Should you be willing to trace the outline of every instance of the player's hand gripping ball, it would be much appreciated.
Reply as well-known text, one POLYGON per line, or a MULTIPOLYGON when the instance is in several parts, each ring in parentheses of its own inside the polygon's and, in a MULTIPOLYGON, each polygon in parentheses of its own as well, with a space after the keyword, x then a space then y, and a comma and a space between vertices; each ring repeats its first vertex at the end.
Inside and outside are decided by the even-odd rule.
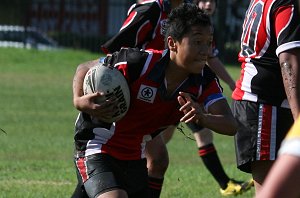
POLYGON ((97 63, 96 65, 89 69, 85 76, 84 81, 83 88, 84 94, 88 94, 98 92, 104 92, 106 96, 101 99, 94 101, 99 104, 100 104, 105 100, 109 99, 113 97, 117 98, 118 103, 116 112, 113 115, 113 116, 102 121, 110 123, 115 122, 121 119, 127 112, 129 108, 130 102, 130 91, 126 80, 122 73, 117 69, 113 67, 105 65, 102 63, 97 63))

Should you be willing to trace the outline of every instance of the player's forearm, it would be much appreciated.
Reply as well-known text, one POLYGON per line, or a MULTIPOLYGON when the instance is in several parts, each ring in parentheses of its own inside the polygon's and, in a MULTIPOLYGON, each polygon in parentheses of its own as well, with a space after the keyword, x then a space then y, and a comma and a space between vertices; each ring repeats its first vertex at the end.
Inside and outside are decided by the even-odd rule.
POLYGON ((81 64, 77 67, 76 72, 73 78, 73 103, 76 108, 78 108, 79 104, 79 99, 82 95, 83 97, 83 83, 85 75, 89 69, 90 68, 95 64, 97 63, 97 60, 93 60, 95 61, 91 61, 84 63, 81 64))
POLYGON ((218 133, 226 135, 233 135, 236 133, 237 129, 237 123, 235 119, 232 114, 231 110, 225 98, 220 100, 216 101, 207 107, 207 112, 210 114, 206 114, 206 115, 202 121, 200 120, 203 123, 198 123, 203 126, 207 125, 206 126, 206 127, 211 129, 218 133))
POLYGON ((225 82, 230 88, 233 91, 235 87, 235 82, 225 68, 224 64, 220 61, 218 57, 214 57, 209 59, 208 60, 208 64, 211 69, 215 72, 217 76, 225 82))
POLYGON ((237 124, 233 116, 231 115, 216 115, 208 114, 204 114, 198 119, 197 119, 196 123, 201 126, 205 126, 205 127, 210 129, 220 134, 227 135, 235 135, 235 134, 237 130, 237 124))
POLYGON ((288 101, 293 114, 294 119, 296 119, 300 112, 300 68, 299 70, 300 64, 300 49, 298 48, 299 49, 288 50, 290 51, 279 53, 279 58, 283 80, 284 85, 288 101))
POLYGON ((179 110, 183 112, 184 116, 179 120, 186 123, 193 122, 203 127, 209 128, 221 134, 228 135, 235 135, 237 128, 237 123, 226 100, 222 98, 214 102, 208 106, 207 112, 204 110, 202 105, 196 101, 194 101, 188 93, 183 92, 179 92, 178 101, 181 106, 179 110))

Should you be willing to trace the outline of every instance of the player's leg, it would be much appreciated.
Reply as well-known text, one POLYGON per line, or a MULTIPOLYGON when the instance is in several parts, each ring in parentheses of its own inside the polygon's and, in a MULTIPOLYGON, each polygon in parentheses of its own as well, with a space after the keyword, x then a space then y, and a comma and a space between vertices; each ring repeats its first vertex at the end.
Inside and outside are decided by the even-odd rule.
POLYGON ((236 195, 241 193, 250 189, 253 184, 252 180, 246 181, 239 181, 232 179, 230 179, 224 170, 213 142, 213 134, 210 129, 204 128, 191 124, 187 125, 193 132, 198 148, 198 152, 199 156, 202 160, 205 166, 209 171, 220 186, 220 191, 222 195, 236 195))
POLYGON ((255 182, 255 188, 258 192, 273 162, 276 158, 278 150, 280 147, 281 142, 292 125, 294 121, 290 110, 285 108, 262 104, 244 101, 233 101, 233 113, 239 124, 238 132, 235 136, 235 142, 237 162, 238 168, 244 172, 251 173, 255 182))
POLYGON ((217 181, 219 185, 223 190, 227 188, 227 185, 230 179, 225 172, 222 165, 220 161, 215 147, 213 143, 213 136, 212 131, 206 128, 204 128, 200 131, 193 134, 195 138, 197 143, 199 156, 202 160, 205 166, 213 176, 216 181, 217 181))
POLYGON ((124 198, 133 197, 131 198, 147 197, 147 173, 146 160, 135 160, 131 161, 127 160, 119 160, 112 157, 106 154, 97 153, 86 157, 76 158, 76 166, 83 180, 85 190, 89 197, 105 197, 124 198))
POLYGON ((81 175, 80 176, 79 169, 77 167, 77 160, 81 158, 80 157, 76 157, 75 155, 74 160, 76 171, 77 181, 78 181, 77 185, 71 197, 72 198, 89 198, 84 188, 81 175))
POLYGON ((262 185, 262 184, 273 164, 273 161, 256 161, 251 164, 252 174, 254 181, 254 182, 256 193, 258 193, 262 185))
POLYGON ((163 183, 165 173, 168 167, 169 161, 168 153, 167 150, 166 146, 162 137, 162 132, 161 134, 157 136, 146 144, 146 156, 147 160, 148 176, 148 187, 149 189, 148 198, 158 198, 160 195, 163 183))
POLYGON ((116 190, 112 190, 102 194, 96 197, 99 198, 128 198, 128 197, 127 193, 123 190, 118 189, 116 190))
POLYGON ((84 189, 82 184, 78 181, 77 185, 71 197, 72 198, 89 198, 84 189))
POLYGON ((168 128, 164 130, 162 134, 163 134, 163 139, 166 145, 170 140, 171 140, 176 129, 176 126, 172 126, 168 127, 168 128))

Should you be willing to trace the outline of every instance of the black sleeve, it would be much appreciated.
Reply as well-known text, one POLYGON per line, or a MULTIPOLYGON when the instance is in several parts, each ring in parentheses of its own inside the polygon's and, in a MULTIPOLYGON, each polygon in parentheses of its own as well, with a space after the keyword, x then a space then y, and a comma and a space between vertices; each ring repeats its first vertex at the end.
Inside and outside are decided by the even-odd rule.
POLYGON ((127 80, 129 84, 130 84, 139 78, 146 61, 149 54, 146 52, 137 48, 121 48, 121 50, 117 52, 114 52, 111 56, 107 56, 107 57, 104 61, 105 63, 113 66, 117 65, 121 62, 122 62, 126 63, 126 67, 121 69, 126 70, 127 75, 124 76, 127 80))
POLYGON ((101 47, 104 53, 112 53, 121 49, 121 47, 137 47, 142 49, 143 44, 152 39, 152 35, 160 15, 160 9, 159 5, 155 2, 143 4, 137 4, 130 12, 121 29, 118 33, 105 43, 101 47))

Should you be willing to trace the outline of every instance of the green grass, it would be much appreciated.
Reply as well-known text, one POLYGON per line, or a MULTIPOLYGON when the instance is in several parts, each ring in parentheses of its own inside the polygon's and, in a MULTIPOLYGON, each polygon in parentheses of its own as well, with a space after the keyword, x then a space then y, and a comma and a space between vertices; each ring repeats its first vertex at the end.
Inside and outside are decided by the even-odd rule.
MULTIPOLYGON (((91 59, 97 58, 99 54, 92 54, 87 52, 67 50, 42 52, 44 51, 16 49, 0 49, 0 83, 1 87, 0 106, 1 113, 0 120, 0 126, 7 134, 0 132, 0 198, 14 198, 23 197, 27 198, 54 197, 70 197, 76 184, 76 177, 72 159, 73 153, 73 131, 74 123, 77 112, 72 105, 72 78, 78 64, 91 59)), ((182 134, 177 132, 172 140, 168 145, 170 158, 170 165, 166 175, 164 186, 161 198, 219 197, 218 186, 206 169, 197 155, 197 149, 194 141, 186 139, 182 134)), ((235 157, 232 137, 215 135, 215 144, 225 169, 229 176, 239 179, 248 179, 249 176, 237 170, 235 166, 235 157)), ((233 76, 238 76, 239 69, 235 67, 228 67, 233 76)), ((240 197, 253 197, 253 190, 240 197)), ((226 95, 230 99, 230 94, 225 84, 226 95)))

